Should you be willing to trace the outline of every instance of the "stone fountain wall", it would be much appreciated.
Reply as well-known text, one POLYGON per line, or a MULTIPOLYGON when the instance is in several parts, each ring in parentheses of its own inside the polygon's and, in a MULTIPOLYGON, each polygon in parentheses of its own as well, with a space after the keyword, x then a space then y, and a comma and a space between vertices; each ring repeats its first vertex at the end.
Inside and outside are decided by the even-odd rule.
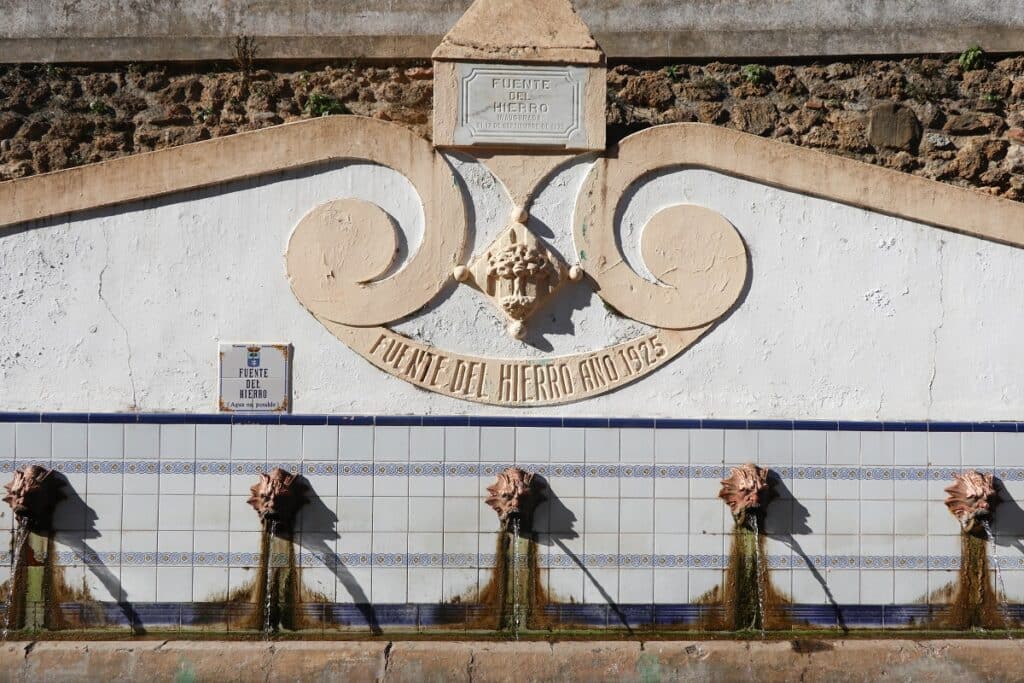
POLYGON ((709 592, 722 584, 733 521, 718 496, 719 480, 730 466, 754 460, 780 476, 764 522, 773 585, 792 600, 792 618, 819 626, 837 624, 837 605, 846 626, 903 627, 926 620, 947 605, 960 560, 959 528, 942 503, 951 473, 970 468, 995 472, 1005 487, 994 523, 996 548, 1010 602, 1024 601, 1023 513, 1017 502, 1024 494, 1024 436, 1013 423, 999 424, 594 420, 287 416, 260 425, 218 416, 158 417, 103 414, 65 418, 5 414, 0 429, 0 471, 31 462, 52 466, 67 477, 74 494, 59 505, 56 518, 58 559, 69 587, 86 586, 91 599, 104 604, 106 623, 123 623, 126 614, 113 603, 126 600, 148 628, 201 627, 213 606, 254 579, 260 546, 260 526, 246 501, 257 472, 279 466, 303 473, 317 495, 300 515, 296 540, 305 588, 317 595, 304 609, 314 614, 328 609, 338 623, 366 629, 366 612, 352 603, 368 600, 381 627, 393 628, 455 627, 473 617, 469 606, 491 575, 498 521, 482 494, 497 472, 513 462, 546 478, 551 494, 536 513, 541 580, 552 602, 548 611, 559 624, 618 625, 617 609, 635 624, 694 624, 709 592))

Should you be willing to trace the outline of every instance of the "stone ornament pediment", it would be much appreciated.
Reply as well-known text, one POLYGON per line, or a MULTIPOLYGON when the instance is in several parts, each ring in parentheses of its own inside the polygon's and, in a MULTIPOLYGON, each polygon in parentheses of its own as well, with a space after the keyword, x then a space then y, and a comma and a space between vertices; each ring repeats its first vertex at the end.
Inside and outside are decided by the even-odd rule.
POLYGON ((463 400, 513 407, 533 407, 568 403, 612 391, 652 373, 696 343, 740 304, 751 279, 751 258, 740 230, 711 208, 669 199, 641 226, 638 250, 644 272, 625 253, 621 216, 635 186, 659 172, 682 168, 703 169, 1018 247, 1024 246, 1024 205, 905 174, 715 126, 687 123, 663 125, 637 132, 605 151, 603 54, 566 0, 534 0, 515 6, 502 0, 478 0, 435 52, 435 122, 433 143, 393 123, 355 116, 329 116, 0 184, 0 226, 209 186, 335 160, 366 162, 386 167, 406 178, 420 199, 424 220, 423 238, 414 252, 396 268, 399 239, 393 219, 380 207, 359 198, 341 197, 309 208, 292 231, 284 260, 293 295, 327 330, 376 367, 417 387, 463 400), (601 347, 568 355, 493 357, 454 352, 395 331, 399 324, 445 304, 444 290, 464 286, 503 315, 510 338, 520 339, 539 311, 571 288, 584 287, 643 331, 601 347), (466 199, 445 150, 455 149, 487 166, 506 189, 514 210, 495 239, 471 254, 466 199), (575 200, 572 224, 553 227, 571 234, 571 251, 561 253, 529 228, 532 203, 554 173, 586 153, 593 161, 575 200))

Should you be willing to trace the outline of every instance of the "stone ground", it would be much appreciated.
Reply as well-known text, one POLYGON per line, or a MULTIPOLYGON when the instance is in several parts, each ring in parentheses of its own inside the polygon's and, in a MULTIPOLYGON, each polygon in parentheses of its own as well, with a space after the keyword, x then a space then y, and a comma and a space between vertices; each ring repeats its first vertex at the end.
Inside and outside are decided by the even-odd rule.
MULTIPOLYGON (((611 141, 651 125, 691 120, 720 125, 1019 200, 1024 202, 1024 56, 979 59, 965 66, 956 57, 771 64, 683 63, 661 66, 616 64, 608 72, 608 122, 611 141)), ((427 62, 387 66, 352 63, 299 67, 285 64, 252 65, 242 60, 237 64, 138 64, 95 66, 47 65, 0 65, 0 181, 260 128, 313 116, 350 113, 394 121, 429 138, 432 101, 432 70, 427 62)))
POLYGON ((874 640, 571 642, 275 642, 157 641, 135 642, 9 642, 0 647, 0 680, 37 683, 65 681, 129 681, 150 680, 191 682, 363 681, 425 683, 473 682, 518 683, 525 681, 568 683, 572 682, 749 681, 780 683, 801 680, 848 682, 899 681, 942 682, 1023 681, 1017 640, 904 640, 874 640))

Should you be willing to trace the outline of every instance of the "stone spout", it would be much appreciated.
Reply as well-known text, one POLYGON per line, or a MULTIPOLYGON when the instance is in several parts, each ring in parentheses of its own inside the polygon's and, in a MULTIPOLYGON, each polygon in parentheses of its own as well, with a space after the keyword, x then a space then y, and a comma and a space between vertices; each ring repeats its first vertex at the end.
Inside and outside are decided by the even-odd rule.
POLYGON ((532 523, 533 513, 538 503, 543 499, 540 483, 533 474, 516 467, 511 467, 499 473, 495 482, 487 488, 489 495, 485 502, 496 511, 503 530, 507 530, 511 522, 518 520, 520 528, 523 532, 532 531, 532 523))
POLYGON ((770 486, 768 478, 769 471, 752 463, 748 463, 741 466, 732 468, 728 477, 722 480, 719 496, 729 507, 735 522, 742 525, 746 523, 749 515, 762 510, 769 500, 770 486))
POLYGON ((308 502, 308 486, 299 475, 288 472, 280 468, 275 468, 268 474, 260 473, 258 482, 250 488, 251 496, 247 502, 258 514, 261 522, 268 527, 273 526, 280 530, 285 531, 293 528, 295 517, 302 506, 308 502))
POLYGON ((975 470, 971 470, 954 475, 954 483, 943 490, 948 494, 944 502, 947 507, 960 524, 962 531, 966 534, 978 534, 984 521, 990 519, 994 508, 999 502, 995 489, 993 475, 981 473, 975 470))
POLYGON ((16 470, 12 479, 5 487, 7 494, 3 499, 11 508, 19 525, 25 527, 34 532, 45 532, 51 529, 54 509, 63 496, 60 490, 63 482, 52 470, 39 465, 27 465, 16 470))

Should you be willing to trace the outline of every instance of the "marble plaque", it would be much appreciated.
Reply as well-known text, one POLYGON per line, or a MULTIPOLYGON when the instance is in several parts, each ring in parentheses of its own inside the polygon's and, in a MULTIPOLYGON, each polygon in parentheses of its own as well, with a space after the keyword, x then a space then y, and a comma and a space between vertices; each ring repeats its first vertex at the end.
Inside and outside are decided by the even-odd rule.
POLYGON ((220 396, 219 407, 222 412, 241 412, 250 413, 290 411, 290 364, 291 346, 286 344, 225 344, 220 344, 220 396))
POLYGON ((586 146, 587 139, 583 115, 583 99, 587 73, 586 69, 568 66, 540 66, 463 63, 459 65, 458 118, 454 136, 456 145, 521 145, 566 148, 580 148, 586 146))

